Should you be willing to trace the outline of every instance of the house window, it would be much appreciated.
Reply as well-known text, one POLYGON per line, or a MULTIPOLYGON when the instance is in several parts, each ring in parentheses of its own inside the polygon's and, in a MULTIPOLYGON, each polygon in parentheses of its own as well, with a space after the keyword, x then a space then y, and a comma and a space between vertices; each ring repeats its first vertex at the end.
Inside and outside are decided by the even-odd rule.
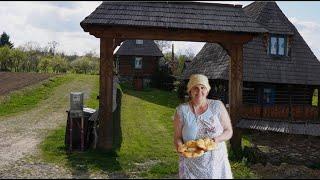
POLYGON ((287 38, 285 36, 281 35, 271 35, 270 38, 269 53, 272 55, 281 56, 285 56, 287 52, 286 51, 287 42, 286 44, 287 38))
POLYGON ((264 88, 263 93, 263 104, 274 104, 275 95, 275 91, 274 88, 264 88))
POLYGON ((143 40, 136 40, 136 44, 143 44, 143 40))
POLYGON ((135 69, 141 69, 142 67, 142 57, 135 57, 135 69))

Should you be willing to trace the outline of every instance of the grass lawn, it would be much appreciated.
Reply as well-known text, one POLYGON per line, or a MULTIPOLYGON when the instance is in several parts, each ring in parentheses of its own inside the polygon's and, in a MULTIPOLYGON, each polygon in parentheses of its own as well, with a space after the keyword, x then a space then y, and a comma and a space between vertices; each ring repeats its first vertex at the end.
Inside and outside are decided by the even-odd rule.
MULTIPOLYGON (((123 88, 124 93, 122 97, 121 123, 122 131, 122 144, 120 149, 115 152, 104 152, 93 150, 82 152, 75 152, 70 155, 66 155, 64 143, 65 126, 51 132, 41 145, 42 152, 42 156, 45 161, 54 163, 68 167, 73 171, 92 172, 97 171, 118 172, 122 174, 134 174, 139 177, 148 178, 154 178, 177 177, 178 169, 178 157, 174 149, 173 142, 173 126, 172 117, 176 107, 179 102, 175 93, 154 89, 150 89, 143 91, 135 91, 128 88, 123 88)), ((247 166, 245 162, 230 161, 235 178, 256 178, 256 176, 247 166)), ((97 107, 98 103, 95 97, 99 91, 95 90, 89 99, 84 102, 89 107, 97 107)), ((98 78, 96 81, 98 88, 98 78)))
POLYGON ((316 89, 315 88, 312 99, 312 104, 313 106, 317 106, 318 104, 318 97, 320 93, 318 91, 320 90, 316 89))

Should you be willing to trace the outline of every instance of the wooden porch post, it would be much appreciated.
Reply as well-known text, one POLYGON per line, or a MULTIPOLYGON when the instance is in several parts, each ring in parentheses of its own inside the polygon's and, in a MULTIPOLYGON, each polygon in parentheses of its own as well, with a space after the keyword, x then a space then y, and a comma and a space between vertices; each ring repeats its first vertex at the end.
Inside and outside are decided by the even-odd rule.
POLYGON ((287 88, 288 86, 289 101, 289 107, 288 116, 288 120, 291 121, 293 120, 293 116, 292 112, 293 114, 292 109, 292 85, 288 84, 287 88))
POLYGON ((243 44, 233 44, 229 46, 229 54, 231 58, 230 57, 229 64, 229 100, 230 116, 233 128, 233 135, 230 141, 232 150, 236 153, 240 151, 241 149, 241 132, 239 128, 236 128, 236 126, 241 117, 242 99, 243 101, 242 93, 243 81, 242 83, 243 77, 243 44))
POLYGON ((97 148, 105 150, 111 150, 113 146, 113 135, 114 129, 113 131, 112 110, 112 100, 113 78, 113 39, 109 38, 101 38, 100 41, 100 88, 99 111, 99 118, 100 116, 98 143, 97 148))

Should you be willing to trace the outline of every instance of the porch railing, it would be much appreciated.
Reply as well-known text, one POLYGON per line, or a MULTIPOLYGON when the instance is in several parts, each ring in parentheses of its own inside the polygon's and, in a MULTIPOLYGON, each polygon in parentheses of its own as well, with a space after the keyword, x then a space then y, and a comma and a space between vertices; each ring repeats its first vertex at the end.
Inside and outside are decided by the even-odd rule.
POLYGON ((243 104, 242 109, 242 117, 245 118, 252 119, 250 118, 257 119, 271 119, 275 120, 292 121, 300 121, 304 122, 309 121, 316 122, 320 122, 319 115, 319 108, 315 106, 307 105, 290 105, 277 105, 263 106, 259 105, 243 104))

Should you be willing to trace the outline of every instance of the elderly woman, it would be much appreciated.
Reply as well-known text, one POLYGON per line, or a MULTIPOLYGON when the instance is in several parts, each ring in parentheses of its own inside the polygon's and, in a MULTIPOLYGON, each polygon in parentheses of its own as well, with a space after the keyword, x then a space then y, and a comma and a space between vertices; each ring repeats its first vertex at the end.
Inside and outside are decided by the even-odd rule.
POLYGON ((208 79, 206 76, 199 74, 190 75, 190 79, 187 86, 187 90, 191 99, 189 102, 181 104, 176 108, 176 112, 174 116, 174 143, 177 151, 182 144, 190 140, 195 140, 208 137, 213 139, 217 145, 214 150, 205 152, 201 157, 189 158, 185 157, 181 154, 179 154, 179 178, 184 179, 220 179, 225 178, 229 179, 233 178, 229 161, 227 149, 225 142, 231 138, 233 133, 231 122, 227 111, 223 103, 218 100, 207 99, 207 96, 211 88, 209 84, 208 79))

